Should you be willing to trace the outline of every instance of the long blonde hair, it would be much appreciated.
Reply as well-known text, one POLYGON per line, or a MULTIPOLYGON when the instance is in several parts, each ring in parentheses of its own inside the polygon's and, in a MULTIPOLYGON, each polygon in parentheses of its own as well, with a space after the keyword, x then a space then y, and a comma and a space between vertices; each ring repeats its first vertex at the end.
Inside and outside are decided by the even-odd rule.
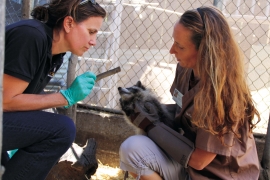
POLYGON ((194 99, 194 111, 192 117, 192 122, 195 126, 202 128, 211 133, 218 136, 223 143, 223 136, 231 131, 240 138, 237 127, 243 125, 246 120, 249 124, 250 133, 257 123, 252 122, 255 115, 257 115, 259 121, 260 117, 258 112, 255 107, 245 78, 244 65, 244 57, 235 40, 226 19, 220 11, 214 7, 201 7, 198 9, 187 11, 181 16, 179 23, 180 23, 192 31, 192 41, 195 45, 198 51, 197 70, 200 80, 200 90, 194 99))

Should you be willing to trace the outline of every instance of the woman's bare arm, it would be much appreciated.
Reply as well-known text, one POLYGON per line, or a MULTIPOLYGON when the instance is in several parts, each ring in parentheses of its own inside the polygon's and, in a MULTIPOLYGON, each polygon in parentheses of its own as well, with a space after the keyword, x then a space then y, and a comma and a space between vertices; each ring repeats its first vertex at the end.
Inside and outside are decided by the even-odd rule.
POLYGON ((197 170, 201 170, 207 166, 216 156, 216 154, 209 152, 203 150, 198 148, 195 148, 195 149, 190 158, 189 161, 188 165, 193 168, 197 170))
POLYGON ((44 94, 22 94, 27 87, 29 83, 18 78, 5 74, 4 73, 3 80, 3 110, 4 112, 15 111, 39 110, 49 108, 63 106, 67 105, 68 103, 65 98, 60 94, 62 93, 44 94))

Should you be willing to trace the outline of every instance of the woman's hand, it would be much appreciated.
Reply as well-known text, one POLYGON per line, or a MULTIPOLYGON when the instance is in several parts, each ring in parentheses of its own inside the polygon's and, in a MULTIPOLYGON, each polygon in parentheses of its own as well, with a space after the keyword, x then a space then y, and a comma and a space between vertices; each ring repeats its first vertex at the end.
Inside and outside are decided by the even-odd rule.
POLYGON ((77 77, 76 78, 68 89, 64 90, 60 90, 61 94, 65 97, 68 102, 68 106, 65 106, 65 108, 67 108, 71 106, 81 100, 82 100, 88 96, 91 92, 94 86, 96 78, 96 75, 91 72, 86 72, 77 77))

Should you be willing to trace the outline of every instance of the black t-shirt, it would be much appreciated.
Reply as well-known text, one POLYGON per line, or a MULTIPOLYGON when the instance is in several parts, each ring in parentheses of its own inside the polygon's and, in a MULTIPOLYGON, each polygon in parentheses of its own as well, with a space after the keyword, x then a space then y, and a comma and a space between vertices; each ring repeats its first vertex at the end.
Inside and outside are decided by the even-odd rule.
POLYGON ((56 72, 60 67, 63 61, 63 56, 66 54, 64 53, 52 56, 51 50, 52 42, 53 30, 45 24, 37 20, 30 19, 32 20, 23 20, 13 24, 6 26, 5 45, 5 54, 4 73, 15 77, 23 80, 30 83, 26 89, 25 89, 24 93, 31 94, 37 94, 41 92, 56 72))

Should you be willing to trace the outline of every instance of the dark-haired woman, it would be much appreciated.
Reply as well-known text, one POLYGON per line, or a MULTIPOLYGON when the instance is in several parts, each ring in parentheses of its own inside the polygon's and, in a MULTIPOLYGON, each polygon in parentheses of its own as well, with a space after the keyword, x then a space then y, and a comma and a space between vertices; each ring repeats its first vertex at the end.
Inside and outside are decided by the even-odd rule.
POLYGON ((58 93, 48 94, 40 94, 43 89, 47 84, 61 65, 65 52, 69 51, 76 55, 80 56, 92 46, 96 45, 96 39, 97 33, 101 27, 103 20, 106 15, 105 11, 99 4, 92 0, 64 0, 52 0, 50 3, 34 8, 32 12, 33 19, 20 21, 6 27, 5 42, 5 58, 3 84, 3 141, 2 150, 3 152, 14 149, 19 149, 15 154, 5 165, 5 170, 2 180, 9 180, 13 179, 20 180, 40 180, 45 179, 51 168, 70 146, 74 140, 76 131, 73 121, 69 118, 62 115, 41 111, 43 109, 62 106, 68 107, 85 98, 91 91, 95 83, 96 77, 93 73, 87 72, 77 77, 69 88, 58 93))

